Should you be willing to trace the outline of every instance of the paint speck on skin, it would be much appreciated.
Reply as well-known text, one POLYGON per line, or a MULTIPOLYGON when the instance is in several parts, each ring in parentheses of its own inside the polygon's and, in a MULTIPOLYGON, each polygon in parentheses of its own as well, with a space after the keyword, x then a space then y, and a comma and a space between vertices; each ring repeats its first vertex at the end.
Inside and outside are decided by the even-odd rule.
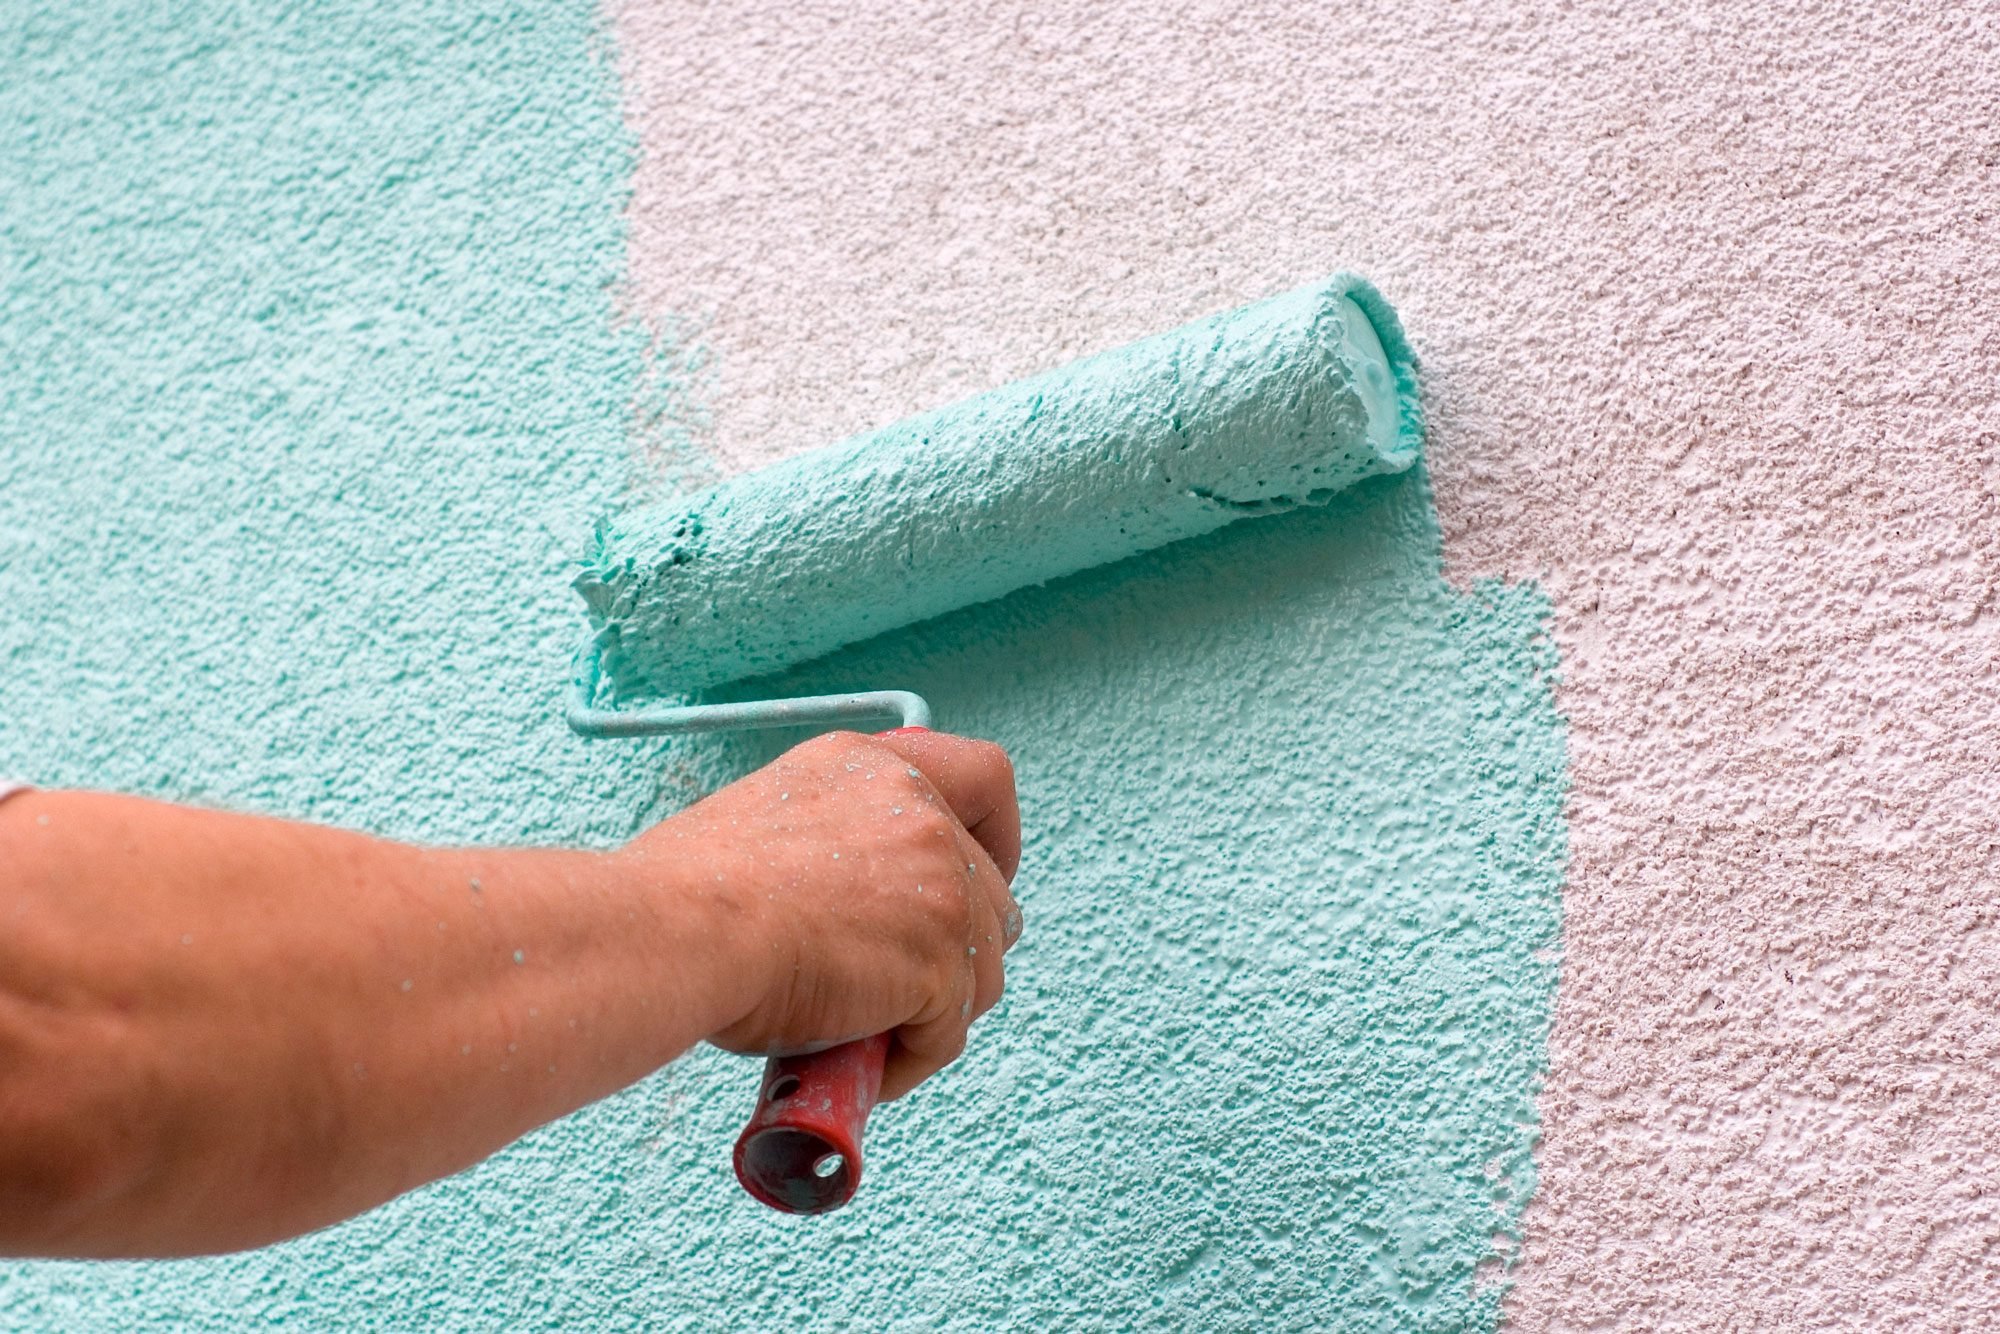
POLYGON ((472 892, 477 893, 482 892, 482 883, 479 877, 472 877, 469 882, 469 886, 472 892))
POLYGON ((515 949, 512 955, 513 962, 518 965, 525 963, 525 951, 521 949, 515 949))
POLYGON ((184 933, 180 937, 180 944, 184 946, 191 946, 194 940, 193 935, 184 933))
POLYGON ((414 983, 413 979, 404 979, 400 985, 401 991, 408 993, 413 989, 414 983))
POLYGON ((461 1056, 468 1056, 472 1055, 472 1048, 470 1044, 462 1042, 458 1044, 458 1054, 461 1056))

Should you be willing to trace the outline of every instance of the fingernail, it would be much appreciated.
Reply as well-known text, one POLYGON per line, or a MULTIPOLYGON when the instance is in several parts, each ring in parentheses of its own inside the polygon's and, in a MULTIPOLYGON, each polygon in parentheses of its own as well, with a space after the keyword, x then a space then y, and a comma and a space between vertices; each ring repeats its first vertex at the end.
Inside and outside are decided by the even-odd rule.
POLYGON ((1023 932, 1024 923, 1021 911, 1018 907, 1010 907, 1005 918, 1005 927, 1007 942, 1010 946, 1018 941, 1023 932))

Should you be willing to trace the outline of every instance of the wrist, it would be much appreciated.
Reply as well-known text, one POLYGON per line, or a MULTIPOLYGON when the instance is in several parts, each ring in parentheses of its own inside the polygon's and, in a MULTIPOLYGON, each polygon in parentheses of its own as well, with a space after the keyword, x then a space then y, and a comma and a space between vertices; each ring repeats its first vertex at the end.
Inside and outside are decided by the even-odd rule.
POLYGON ((682 837, 677 815, 632 844, 602 855, 631 922, 642 927, 627 934, 641 955, 637 965, 658 982, 667 1002, 683 1020, 684 1046, 707 1040, 740 1021, 764 999, 773 967, 766 889, 757 881, 754 862, 728 856, 709 832, 682 837))

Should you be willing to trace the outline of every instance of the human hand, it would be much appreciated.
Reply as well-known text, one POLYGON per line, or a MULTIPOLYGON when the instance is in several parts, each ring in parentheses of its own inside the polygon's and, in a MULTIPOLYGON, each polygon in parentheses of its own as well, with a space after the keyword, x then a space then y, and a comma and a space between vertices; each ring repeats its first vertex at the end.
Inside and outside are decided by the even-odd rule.
POLYGON ((635 851, 671 845, 676 862, 698 866, 701 882, 730 888, 742 971, 741 1012, 709 1037, 728 1050, 767 1055, 809 1051, 880 1032, 893 1033, 881 1091, 883 1101, 901 1096, 962 1052, 969 1024, 999 1000, 1004 984, 1003 954, 1021 934, 1021 914, 1008 888, 1020 859, 1020 826, 1011 765, 999 746, 935 732, 908 731, 873 737, 833 732, 802 744, 762 769, 691 807, 635 840, 635 851))

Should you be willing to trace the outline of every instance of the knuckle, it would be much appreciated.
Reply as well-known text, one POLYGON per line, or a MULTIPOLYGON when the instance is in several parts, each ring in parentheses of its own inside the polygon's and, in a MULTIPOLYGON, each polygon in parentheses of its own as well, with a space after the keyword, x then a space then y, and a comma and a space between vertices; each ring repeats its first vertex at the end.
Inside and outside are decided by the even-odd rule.
POLYGON ((981 979, 977 994, 978 1010, 983 1013, 997 1003, 1005 989, 1005 969, 997 964, 992 970, 981 979))
POLYGON ((909 809, 914 818, 912 832, 932 848, 955 847, 959 825, 954 816, 940 806, 926 802, 909 809))
POLYGON ((935 788, 916 766, 909 763, 899 754, 891 754, 889 762, 891 766, 890 772, 900 791, 922 800, 928 800, 935 795, 935 788))
POLYGON ((934 959, 930 967, 920 975, 927 998, 920 1014, 921 1019, 931 1027, 948 1021, 958 1008, 959 980, 957 971, 944 960, 934 959))
POLYGON ((962 943, 971 932, 974 916, 973 906, 968 896, 957 886, 947 885, 943 891, 927 897, 933 899, 932 908, 934 922, 943 934, 953 943, 962 943))
POLYGON ((1014 782, 1015 772, 1011 757, 998 743, 982 740, 974 743, 975 753, 982 764, 988 768, 995 777, 1011 786, 1014 782))
POLYGON ((911 914, 918 949, 944 966, 950 964, 955 954, 960 953, 972 931, 974 912, 966 894, 946 876, 932 874, 918 877, 902 900, 911 914))
POLYGON ((831 731, 819 735, 799 744, 791 753, 816 763, 828 763, 853 753, 857 748, 868 744, 868 739, 860 734, 852 731, 831 731))

